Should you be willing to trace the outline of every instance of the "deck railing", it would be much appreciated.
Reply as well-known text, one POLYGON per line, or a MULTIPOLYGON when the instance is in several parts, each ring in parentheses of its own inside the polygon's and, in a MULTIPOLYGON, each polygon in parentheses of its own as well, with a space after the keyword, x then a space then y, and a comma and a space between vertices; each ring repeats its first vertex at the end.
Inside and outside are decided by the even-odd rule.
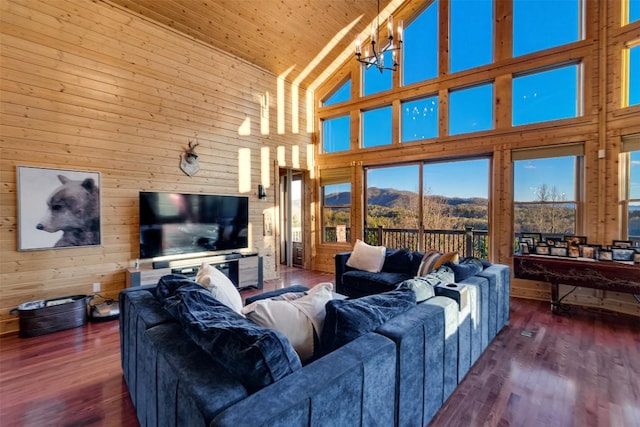
MULTIPOLYGON (((404 229, 378 227, 364 229, 364 242, 373 245, 379 245, 395 249, 406 248, 412 250, 423 250, 433 249, 443 252, 457 251, 462 256, 472 256, 486 259, 488 255, 488 234, 486 230, 475 230, 469 226, 463 230, 423 230, 421 246, 419 243, 420 235, 417 229, 404 229)), ((335 227, 325 227, 325 241, 336 241, 336 232, 335 227)), ((350 229, 347 227, 347 241, 350 241, 350 229)))

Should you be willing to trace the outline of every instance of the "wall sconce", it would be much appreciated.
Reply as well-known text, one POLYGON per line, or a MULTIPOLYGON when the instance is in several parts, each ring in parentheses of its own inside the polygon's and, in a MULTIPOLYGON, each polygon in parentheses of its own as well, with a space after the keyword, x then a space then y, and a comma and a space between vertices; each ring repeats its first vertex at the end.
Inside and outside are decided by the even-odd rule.
POLYGON ((262 200, 267 198, 267 195, 263 185, 258 185, 258 198, 262 200))

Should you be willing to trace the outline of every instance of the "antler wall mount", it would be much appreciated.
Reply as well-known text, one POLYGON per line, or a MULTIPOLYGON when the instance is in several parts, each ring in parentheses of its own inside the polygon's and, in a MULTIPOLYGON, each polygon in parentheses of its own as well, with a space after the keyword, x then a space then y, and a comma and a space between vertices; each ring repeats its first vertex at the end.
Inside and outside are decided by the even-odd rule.
POLYGON ((195 152, 195 148, 200 144, 196 142, 194 145, 192 140, 188 140, 188 148, 185 152, 181 154, 180 168, 186 175, 191 176, 195 175, 200 169, 199 162, 199 157, 195 152))

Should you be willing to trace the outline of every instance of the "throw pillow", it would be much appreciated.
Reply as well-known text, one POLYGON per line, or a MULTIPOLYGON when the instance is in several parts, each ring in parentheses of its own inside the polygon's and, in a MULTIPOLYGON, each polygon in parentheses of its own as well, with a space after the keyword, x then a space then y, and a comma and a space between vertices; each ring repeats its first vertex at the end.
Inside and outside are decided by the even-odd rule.
POLYGON ((411 272, 412 268, 413 256, 413 252, 407 249, 400 249, 398 250, 388 250, 383 264, 382 271, 396 273, 407 273, 411 272))
POLYGON ((415 277, 420 277, 425 276, 433 270, 435 262, 437 261, 442 254, 435 250, 427 250, 424 255, 421 262, 415 277))
POLYGON ((372 246, 367 244, 359 239, 358 239, 346 263, 347 266, 360 270, 376 273, 380 272, 384 264, 386 252, 386 248, 383 246, 372 246))
POLYGON ((369 332, 373 331, 389 319, 398 315, 408 310, 416 304, 416 294, 409 289, 400 289, 392 291, 353 299, 333 299, 326 304, 326 316, 321 338, 322 354, 326 354, 369 332))
POLYGON ((250 392, 254 392, 288 375, 301 367, 300 359, 285 336, 276 330, 262 327, 245 318, 217 300, 204 288, 188 278, 178 275, 167 275, 162 277, 158 283, 156 296, 166 310, 180 322, 191 339, 245 386, 250 392))
POLYGON ((447 252, 441 255, 435 262, 433 266, 433 270, 436 270, 445 262, 457 263, 459 260, 459 255, 457 251, 453 251, 455 252, 447 252))
POLYGON ((317 351, 315 347, 315 342, 321 331, 325 320, 325 304, 332 299, 333 283, 322 283, 315 286, 304 294, 289 293, 270 299, 259 300, 245 307, 243 311, 247 318, 262 326, 275 329, 284 334, 292 345, 302 362, 310 360, 317 351))
POLYGON ((236 312, 240 314, 243 306, 241 296, 236 287, 226 275, 216 268, 208 264, 203 262, 198 271, 195 281, 199 284, 206 288, 211 292, 212 296, 236 312))

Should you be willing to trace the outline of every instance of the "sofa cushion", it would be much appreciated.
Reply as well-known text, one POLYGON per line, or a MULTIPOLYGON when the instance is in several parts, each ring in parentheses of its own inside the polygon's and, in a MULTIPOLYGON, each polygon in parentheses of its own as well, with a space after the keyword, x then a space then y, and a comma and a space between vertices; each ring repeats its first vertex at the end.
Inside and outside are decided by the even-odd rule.
POLYGON ((347 266, 355 269, 377 273, 380 272, 384 264, 386 255, 386 248, 383 246, 372 246, 367 244, 359 239, 358 239, 349 258, 346 263, 347 266))
MULTIPOLYGON (((367 295, 389 291, 396 289, 397 285, 403 281, 414 276, 409 274, 385 272, 373 273, 358 270, 351 270, 344 273, 342 279, 343 287, 351 290, 355 290, 357 295, 367 295)), ((353 294, 348 295, 353 296, 353 294)))
POLYGON ((407 249, 401 249, 397 250, 387 250, 387 254, 381 271, 396 273, 412 274, 413 260, 413 252, 407 249))
POLYGON ((483 270, 483 265, 479 259, 473 258, 466 258, 457 263, 449 262, 445 262, 443 265, 448 267, 452 269, 454 273, 454 281, 458 283, 467 278, 475 275, 483 270))
POLYGON ((315 348, 321 332, 325 317, 325 304, 333 298, 333 283, 322 283, 315 286, 306 293, 286 293, 270 299, 259 300, 245 307, 243 311, 247 318, 262 326, 275 329, 283 333, 292 345, 302 362, 310 360, 314 355, 315 348))
POLYGON ((285 336, 276 330, 262 327, 245 318, 217 300, 205 289, 191 280, 181 275, 166 275, 160 279, 157 289, 157 295, 166 310, 179 320, 190 338, 252 392, 260 389, 282 378, 301 367, 300 359, 285 336))
POLYGON ((195 281, 210 291, 213 297, 227 306, 239 314, 242 309, 242 299, 238 290, 228 277, 218 269, 211 265, 203 262, 197 273, 195 281))
POLYGON ((415 293, 408 289, 400 289, 380 294, 372 295, 354 299, 340 300, 330 300, 326 306, 326 316, 321 338, 322 354, 326 354, 342 346, 358 337, 374 330, 391 318, 408 310, 416 304, 416 298, 415 293))

